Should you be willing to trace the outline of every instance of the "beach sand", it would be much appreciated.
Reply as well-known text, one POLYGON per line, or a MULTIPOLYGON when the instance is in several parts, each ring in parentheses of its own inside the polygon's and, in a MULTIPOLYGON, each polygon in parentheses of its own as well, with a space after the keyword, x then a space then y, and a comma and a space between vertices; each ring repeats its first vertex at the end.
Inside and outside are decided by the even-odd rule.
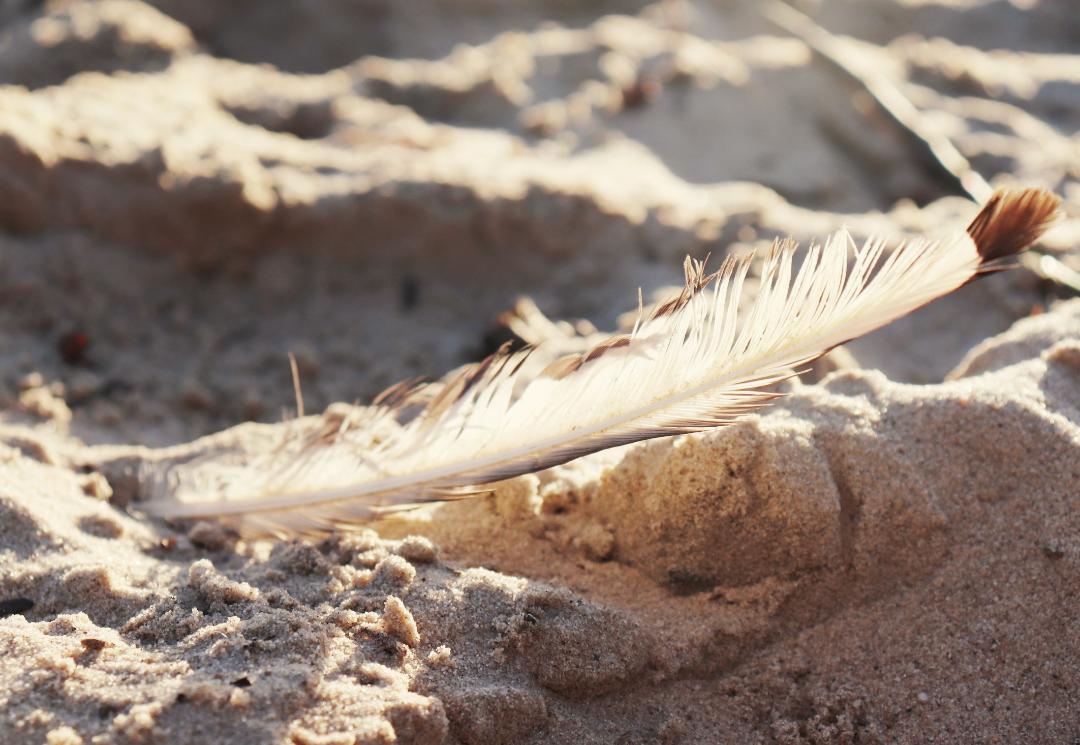
MULTIPOLYGON (((390 516, 352 533, 305 541, 242 541, 215 523, 167 524, 139 512, 151 478, 171 463, 209 455, 263 452, 281 439, 296 412, 287 353, 294 352, 313 425, 411 375, 437 375, 485 355, 510 335, 495 320, 527 295, 567 336, 625 328, 641 288, 648 303, 680 284, 682 257, 750 251, 788 234, 805 243, 839 228, 894 240, 961 230, 977 209, 860 87, 746 3, 426 1, 237 3, 58 0, 0 6, 0 743, 296 743, 300 745, 590 743, 1078 743, 1080 734, 1080 303, 1066 288, 1021 269, 988 277, 828 356, 772 406, 719 431, 631 445, 499 484, 492 494, 390 516)), ((1066 217, 1039 249, 1080 270, 1080 25, 1070 1, 822 0, 799 6, 887 77, 993 186, 1044 185, 1064 196, 1066 217)))

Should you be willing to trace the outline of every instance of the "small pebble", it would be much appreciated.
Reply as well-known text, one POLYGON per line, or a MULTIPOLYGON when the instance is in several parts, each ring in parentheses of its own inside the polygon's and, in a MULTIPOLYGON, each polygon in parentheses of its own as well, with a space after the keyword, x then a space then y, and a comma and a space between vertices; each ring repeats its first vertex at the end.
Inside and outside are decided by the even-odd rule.
POLYGON ((384 632, 397 639, 406 645, 415 648, 421 642, 417 626, 412 614, 398 597, 391 595, 386 598, 382 623, 384 632))
POLYGON ((81 481, 81 488, 86 495, 102 501, 107 501, 113 496, 113 490, 107 479, 100 473, 94 472, 85 475, 81 481))
POLYGON ((407 561, 399 556, 389 556, 379 562, 374 570, 372 581, 376 583, 388 586, 407 588, 415 579, 417 570, 407 561))
POLYGON ((216 405, 213 394, 207 389, 197 383, 189 382, 183 389, 181 396, 181 402, 188 410, 212 412, 216 409, 216 405))
POLYGON ((216 523, 205 521, 198 521, 188 531, 188 537, 195 546, 213 551, 222 549, 228 543, 228 537, 223 527, 216 523))
POLYGON ((34 371, 21 378, 18 385, 20 391, 25 391, 37 388, 41 388, 46 384, 43 375, 39 372, 34 371))
POLYGON ((395 551, 397 555, 410 562, 423 563, 430 563, 435 561, 437 554, 434 544, 426 537, 413 535, 402 539, 395 551))

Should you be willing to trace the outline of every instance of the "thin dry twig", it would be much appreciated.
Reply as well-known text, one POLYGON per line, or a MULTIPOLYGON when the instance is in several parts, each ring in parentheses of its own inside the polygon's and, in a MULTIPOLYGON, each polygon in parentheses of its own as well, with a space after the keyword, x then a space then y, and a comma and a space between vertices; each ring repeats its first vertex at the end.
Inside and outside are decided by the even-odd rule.
POLYGON ((296 405, 296 414, 297 418, 303 418, 305 414, 304 402, 303 397, 297 360, 295 355, 291 350, 288 354, 290 365, 296 405))
POLYGON ((777 26, 805 42, 812 50, 861 87, 874 99, 885 114, 904 132, 911 142, 922 150, 939 168, 942 174, 976 202, 982 203, 992 195, 993 189, 955 146, 948 137, 928 125, 922 113, 884 73, 866 64, 844 42, 808 17, 780 0, 763 0, 755 5, 766 18, 777 26))
MULTIPOLYGON (((976 202, 983 202, 993 193, 993 188, 956 147, 947 136, 927 124, 925 116, 885 74, 863 62, 843 41, 807 16, 781 0, 763 0, 754 3, 764 17, 775 25, 800 39, 823 59, 866 91, 895 125, 902 131, 910 143, 922 151, 923 155, 936 166, 939 173, 976 202)), ((1040 277, 1080 293, 1080 275, 1050 254, 1033 251, 1025 255, 1022 266, 1040 277)))

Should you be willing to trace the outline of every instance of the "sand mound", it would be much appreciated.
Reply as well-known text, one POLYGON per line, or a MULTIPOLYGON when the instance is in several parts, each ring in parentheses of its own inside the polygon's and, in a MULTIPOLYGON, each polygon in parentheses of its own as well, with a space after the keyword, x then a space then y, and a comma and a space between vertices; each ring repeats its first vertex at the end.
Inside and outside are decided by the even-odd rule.
MULTIPOLYGON (((442 742, 447 732, 467 743, 512 742, 537 731, 553 742, 585 737, 612 742, 606 726, 695 742, 767 732, 848 730, 871 741, 894 741, 971 722, 1008 740, 1033 731, 1068 735, 1072 722, 1047 722, 1047 712, 1075 710, 1075 619, 1064 604, 1078 590, 1075 495, 1080 480, 1080 351, 1074 333, 1080 302, 1016 327, 980 355, 985 360, 1023 343, 1032 356, 938 386, 895 385, 878 372, 841 372, 814 386, 796 386, 782 405, 729 429, 629 448, 507 483, 493 496, 396 517, 373 531, 308 543, 238 545, 214 525, 199 523, 182 536, 149 526, 108 506, 79 465, 99 461, 106 476, 157 456, 151 451, 110 455, 9 428, 2 509, 6 596, 32 600, 34 606, 4 621, 6 716, 26 738, 71 727, 85 736, 185 741, 196 735, 251 743, 287 734, 297 742, 442 742), (53 457, 28 457, 28 441, 53 457), (1003 690, 994 681, 1029 681, 1003 690)), ((231 442, 260 442, 245 425, 231 442)), ((184 447, 206 453, 221 437, 184 447)))

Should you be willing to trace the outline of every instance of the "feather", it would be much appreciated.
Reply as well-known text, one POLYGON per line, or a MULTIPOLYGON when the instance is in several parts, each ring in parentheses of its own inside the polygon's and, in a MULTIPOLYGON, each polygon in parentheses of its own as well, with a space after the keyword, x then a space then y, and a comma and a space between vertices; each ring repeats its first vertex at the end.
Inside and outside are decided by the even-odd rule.
POLYGON ((522 369, 532 350, 500 351, 481 362, 460 368, 437 383, 404 383, 393 387, 353 418, 326 419, 312 430, 286 441, 272 452, 228 462, 190 463, 170 469, 144 511, 169 518, 221 518, 246 535, 314 534, 362 522, 384 512, 408 508, 421 502, 466 496, 492 482, 557 465, 606 448, 722 426, 776 398, 775 384, 792 376, 794 370, 839 345, 882 326, 963 285, 981 273, 1002 269, 1006 260, 1038 238, 1057 212, 1059 199, 1042 189, 995 193, 965 232, 939 242, 913 241, 887 253, 883 242, 870 240, 849 260, 852 241, 844 231, 807 250, 797 270, 793 241, 777 242, 765 258, 759 292, 745 312, 736 312, 753 257, 728 258, 716 272, 706 273, 704 263, 687 258, 683 292, 640 316, 631 333, 612 336, 581 353, 568 355, 527 376, 522 369))

